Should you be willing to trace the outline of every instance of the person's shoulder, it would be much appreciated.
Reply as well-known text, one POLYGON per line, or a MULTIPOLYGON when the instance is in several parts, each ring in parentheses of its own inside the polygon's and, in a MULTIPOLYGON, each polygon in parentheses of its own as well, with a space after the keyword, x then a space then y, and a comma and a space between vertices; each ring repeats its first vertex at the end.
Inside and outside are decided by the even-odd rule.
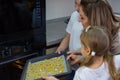
POLYGON ((82 67, 81 67, 75 72, 80 74, 83 75, 87 72, 86 70, 88 69, 84 66, 82 67))
POLYGON ((76 15, 77 14, 78 16, 79 12, 78 11, 74 11, 73 13, 72 11, 72 15, 76 15))
POLYGON ((71 15, 71 16, 70 20, 74 22, 74 21, 78 20, 79 16, 80 16, 78 12, 76 11, 74 11, 71 15))
POLYGON ((78 11, 74 11, 71 15, 72 16, 79 16, 79 12, 78 11))
POLYGON ((78 68, 78 70, 76 71, 76 75, 81 79, 83 80, 87 80, 86 77, 88 76, 87 73, 88 72, 86 67, 85 66, 78 68))

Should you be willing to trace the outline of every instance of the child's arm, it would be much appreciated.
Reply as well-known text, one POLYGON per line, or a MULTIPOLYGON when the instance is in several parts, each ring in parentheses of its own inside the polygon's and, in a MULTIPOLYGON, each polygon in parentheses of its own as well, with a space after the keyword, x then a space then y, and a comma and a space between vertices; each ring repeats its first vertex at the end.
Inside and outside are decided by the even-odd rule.
POLYGON ((60 44, 56 51, 56 53, 60 53, 58 54, 62 53, 60 52, 66 50, 68 47, 70 38, 70 34, 68 32, 60 44))
POLYGON ((83 59, 83 57, 79 55, 71 54, 69 55, 68 55, 67 59, 71 60, 71 65, 79 64, 83 59))

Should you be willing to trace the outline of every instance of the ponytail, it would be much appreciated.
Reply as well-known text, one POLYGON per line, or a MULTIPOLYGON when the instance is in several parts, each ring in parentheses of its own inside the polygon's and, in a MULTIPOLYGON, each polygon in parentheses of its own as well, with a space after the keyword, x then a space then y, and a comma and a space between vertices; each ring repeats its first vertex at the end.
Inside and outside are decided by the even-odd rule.
POLYGON ((110 75, 111 75, 112 80, 119 80, 119 76, 115 67, 113 58, 113 54, 109 52, 104 56, 104 60, 107 62, 110 75))

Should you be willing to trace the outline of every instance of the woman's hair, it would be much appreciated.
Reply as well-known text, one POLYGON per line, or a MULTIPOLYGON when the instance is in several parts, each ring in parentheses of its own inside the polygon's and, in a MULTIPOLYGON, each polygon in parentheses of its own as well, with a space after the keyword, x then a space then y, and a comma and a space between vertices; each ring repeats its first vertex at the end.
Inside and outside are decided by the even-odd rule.
POLYGON ((107 0, 81 0, 80 6, 81 6, 83 11, 88 18, 89 22, 90 20, 90 25, 93 26, 101 26, 107 29, 109 33, 109 36, 110 34, 112 38, 115 34, 116 34, 119 27, 117 26, 116 25, 116 24, 118 21, 115 17, 112 11, 112 9, 110 5, 107 0))
POLYGON ((112 80, 118 80, 118 73, 117 75, 115 67, 114 65, 113 56, 110 52, 109 50, 110 46, 109 48, 110 44, 110 39, 109 39, 107 31, 104 31, 106 30, 99 27, 91 27, 87 30, 89 31, 83 31, 83 32, 80 37, 81 39, 81 43, 83 44, 84 48, 90 48, 92 54, 92 52, 95 52, 95 56, 92 56, 91 57, 91 53, 89 56, 85 57, 84 61, 83 61, 82 65, 88 66, 92 64, 93 62, 93 58, 96 56, 99 57, 103 56, 104 61, 107 62, 109 70, 112 80))

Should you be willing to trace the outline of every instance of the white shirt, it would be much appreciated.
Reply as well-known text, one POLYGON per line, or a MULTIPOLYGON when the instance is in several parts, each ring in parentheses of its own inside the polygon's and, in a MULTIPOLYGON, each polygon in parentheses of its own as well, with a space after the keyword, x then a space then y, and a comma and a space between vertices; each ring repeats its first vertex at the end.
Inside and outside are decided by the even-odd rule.
POLYGON ((77 50, 81 48, 81 46, 80 35, 83 29, 83 27, 81 23, 79 22, 78 21, 80 16, 78 12, 76 11, 74 11, 71 16, 70 20, 67 26, 66 31, 67 32, 70 34, 70 39, 69 46, 69 50, 77 50))
MULTIPOLYGON (((100 67, 96 69, 92 69, 84 66, 79 68, 76 72, 73 80, 111 80, 110 77, 110 75, 107 67, 105 63, 103 63, 100 67)), ((115 68, 116 66, 117 71, 120 70, 120 55, 115 55, 114 58, 115 68)))

